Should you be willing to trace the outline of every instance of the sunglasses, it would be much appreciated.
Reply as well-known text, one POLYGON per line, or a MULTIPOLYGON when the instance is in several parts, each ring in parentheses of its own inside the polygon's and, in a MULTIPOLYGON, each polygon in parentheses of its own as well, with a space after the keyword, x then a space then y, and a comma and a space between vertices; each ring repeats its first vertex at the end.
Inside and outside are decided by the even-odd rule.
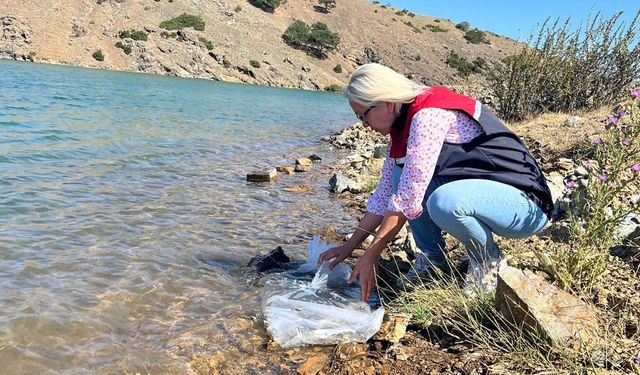
POLYGON ((355 113, 355 116, 362 122, 366 122, 366 120, 365 120, 368 114, 371 110, 377 106, 377 104, 369 107, 365 110, 362 115, 355 113))

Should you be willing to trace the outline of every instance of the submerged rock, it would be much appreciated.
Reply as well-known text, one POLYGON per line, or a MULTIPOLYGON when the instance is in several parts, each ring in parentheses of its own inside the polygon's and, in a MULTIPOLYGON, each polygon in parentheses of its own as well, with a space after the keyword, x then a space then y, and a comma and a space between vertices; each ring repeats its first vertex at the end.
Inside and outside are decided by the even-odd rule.
POLYGON ((255 267, 258 272, 277 271, 281 271, 285 270, 289 268, 290 258, 285 254, 283 249, 279 246, 272 250, 266 255, 262 256, 258 255, 251 259, 247 266, 250 267, 255 267))
POLYGON ((298 172, 306 172, 310 171, 313 163, 311 159, 302 157, 303 158, 300 158, 296 159, 295 166, 295 171, 298 172))

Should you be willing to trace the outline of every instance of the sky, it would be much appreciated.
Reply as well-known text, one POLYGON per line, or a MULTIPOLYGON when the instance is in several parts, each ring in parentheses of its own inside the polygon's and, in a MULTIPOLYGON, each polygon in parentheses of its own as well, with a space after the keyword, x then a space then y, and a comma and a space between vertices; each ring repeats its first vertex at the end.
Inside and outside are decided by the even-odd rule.
POLYGON ((590 12, 594 13, 601 11, 603 16, 608 19, 618 11, 624 11, 622 18, 628 25, 640 8, 640 0, 537 0, 531 1, 507 0, 381 0, 380 4, 389 4, 395 8, 401 9, 406 8, 413 13, 452 20, 455 24, 466 20, 473 27, 489 31, 524 42, 532 31, 537 31, 540 25, 549 17, 555 18, 559 17, 563 21, 571 17, 574 28, 578 26, 579 21, 585 21, 590 12))

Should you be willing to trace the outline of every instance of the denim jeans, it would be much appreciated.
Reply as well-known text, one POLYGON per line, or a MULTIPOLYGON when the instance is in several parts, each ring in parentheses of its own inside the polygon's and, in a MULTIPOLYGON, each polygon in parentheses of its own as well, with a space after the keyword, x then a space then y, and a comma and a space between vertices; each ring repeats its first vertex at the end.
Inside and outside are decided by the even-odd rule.
MULTIPOLYGON (((542 210, 521 191, 509 185, 489 180, 477 179, 454 180, 442 177, 434 177, 428 186, 422 203, 423 213, 409 222, 417 247, 437 266, 444 266, 446 261, 443 251, 445 247, 442 231, 449 233, 464 245, 471 260, 481 263, 488 259, 500 257, 500 251, 493 239, 493 234, 511 238, 524 238, 537 233, 547 224, 548 219, 542 210)), ((392 173, 393 192, 397 192, 402 169, 396 166, 392 173)))

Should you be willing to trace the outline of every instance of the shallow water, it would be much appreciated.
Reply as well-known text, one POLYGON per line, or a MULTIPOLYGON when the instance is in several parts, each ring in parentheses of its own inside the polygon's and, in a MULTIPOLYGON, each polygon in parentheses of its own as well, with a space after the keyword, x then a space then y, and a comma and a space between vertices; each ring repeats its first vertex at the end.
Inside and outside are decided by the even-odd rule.
POLYGON ((282 244, 288 254, 302 259, 311 233, 329 225, 342 226, 354 224, 327 190, 327 177, 318 165, 311 173, 286 176, 270 184, 249 184, 244 179, 249 170, 279 165, 292 165, 295 158, 315 153, 323 157, 325 166, 336 158, 319 137, 349 125, 354 118, 343 97, 332 94, 36 64, 0 61, 0 324, 0 367, 3 373, 187 373, 189 356, 199 349, 242 357, 248 350, 229 353, 229 348, 245 345, 235 342, 245 333, 259 345, 261 335, 259 290, 240 270, 251 257, 282 244), (289 193, 282 188, 304 183, 312 188, 308 194, 289 193), (240 330, 235 322, 249 322, 240 330))

